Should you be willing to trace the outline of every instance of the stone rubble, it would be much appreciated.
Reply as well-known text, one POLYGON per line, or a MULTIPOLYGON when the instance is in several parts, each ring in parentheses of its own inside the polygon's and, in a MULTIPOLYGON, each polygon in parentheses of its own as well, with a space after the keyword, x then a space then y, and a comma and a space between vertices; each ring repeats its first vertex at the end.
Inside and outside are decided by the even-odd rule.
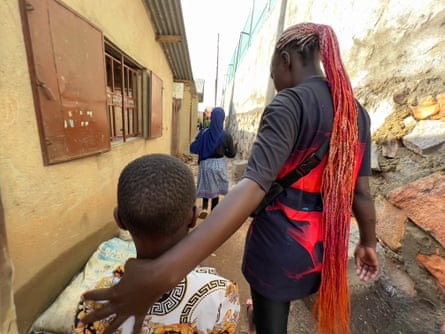
POLYGON ((435 173, 431 175, 417 180, 405 186, 393 190, 386 195, 387 199, 397 207, 401 209, 407 214, 408 218, 425 231, 430 234, 445 248, 445 230, 443 226, 445 214, 445 176, 440 173, 435 173))

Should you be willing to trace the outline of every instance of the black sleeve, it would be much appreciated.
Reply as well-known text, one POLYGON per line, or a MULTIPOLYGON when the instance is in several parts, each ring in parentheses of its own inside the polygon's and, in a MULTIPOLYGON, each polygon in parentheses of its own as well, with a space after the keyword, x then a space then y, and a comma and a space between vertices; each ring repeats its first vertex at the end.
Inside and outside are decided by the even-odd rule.
POLYGON ((230 158, 231 158, 235 157, 236 153, 236 150, 234 146, 232 136, 228 133, 226 133, 226 135, 223 141, 224 143, 224 155, 230 158))
POLYGON ((299 116, 301 109, 300 105, 284 90, 279 93, 265 110, 262 117, 256 139, 252 147, 246 171, 243 178, 248 178, 258 183, 266 193, 284 164, 288 158, 296 141, 299 125, 299 116))

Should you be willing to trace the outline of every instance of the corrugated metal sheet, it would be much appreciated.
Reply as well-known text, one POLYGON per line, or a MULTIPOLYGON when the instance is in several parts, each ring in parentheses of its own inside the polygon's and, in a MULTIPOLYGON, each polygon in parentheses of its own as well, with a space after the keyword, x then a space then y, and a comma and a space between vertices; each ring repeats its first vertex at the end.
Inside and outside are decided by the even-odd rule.
POLYGON ((145 0, 145 3, 151 17, 157 38, 162 45, 165 54, 167 58, 173 73, 174 80, 183 81, 191 81, 193 88, 196 94, 195 82, 194 82, 187 42, 181 4, 180 0, 145 0))

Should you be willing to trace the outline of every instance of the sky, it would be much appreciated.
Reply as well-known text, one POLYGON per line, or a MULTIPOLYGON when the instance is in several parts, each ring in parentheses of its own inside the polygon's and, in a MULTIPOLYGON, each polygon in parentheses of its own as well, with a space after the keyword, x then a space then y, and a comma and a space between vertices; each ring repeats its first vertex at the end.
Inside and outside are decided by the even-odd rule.
POLYGON ((185 27, 189 52, 194 79, 201 79, 205 80, 204 96, 204 102, 199 104, 198 111, 203 111, 205 107, 211 107, 215 105, 215 86, 217 63, 218 65, 218 89, 217 104, 220 103, 221 90, 224 86, 229 63, 239 39, 240 34, 248 17, 252 4, 253 0, 181 0, 181 4, 185 27), (218 33, 219 35, 219 48, 217 48, 218 44, 218 33))

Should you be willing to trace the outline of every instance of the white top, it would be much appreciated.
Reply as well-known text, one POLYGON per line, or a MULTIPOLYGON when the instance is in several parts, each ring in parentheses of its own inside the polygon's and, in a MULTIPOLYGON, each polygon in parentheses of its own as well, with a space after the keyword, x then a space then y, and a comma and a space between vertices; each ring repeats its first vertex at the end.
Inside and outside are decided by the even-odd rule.
MULTIPOLYGON (((172 290, 160 298, 149 310, 145 319, 141 333, 151 334, 173 331, 180 333, 195 333, 202 334, 225 333, 230 334, 234 333, 239 319, 240 305, 238 288, 237 284, 217 274, 216 269, 209 267, 197 267, 191 272, 172 290)), ((95 287, 100 288, 109 287, 117 283, 123 274, 123 266, 119 266, 116 270, 102 279, 95 287)), ((74 329, 73 333, 102 333, 112 318, 111 316, 84 329, 74 329)), ((80 315, 82 319, 84 311, 87 313, 98 305, 92 302, 80 302, 76 312, 76 325, 80 315)), ((134 322, 134 317, 130 317, 120 327, 118 333, 126 334, 131 332, 134 322)))

